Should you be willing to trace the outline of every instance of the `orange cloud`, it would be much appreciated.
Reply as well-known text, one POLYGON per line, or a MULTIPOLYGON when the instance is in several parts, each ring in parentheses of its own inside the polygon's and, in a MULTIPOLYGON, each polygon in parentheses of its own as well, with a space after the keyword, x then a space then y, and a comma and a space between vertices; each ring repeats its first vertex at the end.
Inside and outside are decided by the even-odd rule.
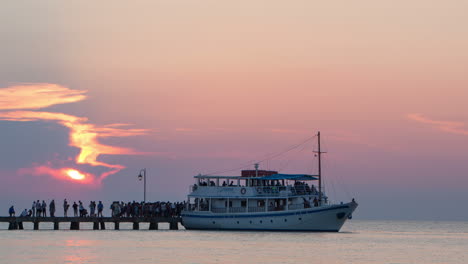
POLYGON ((446 132, 454 134, 467 135, 468 135, 468 131, 465 127, 465 125, 463 122, 451 121, 444 121, 434 120, 427 118, 420 114, 409 114, 408 113, 407 118, 418 122, 431 125, 440 130, 446 132))
MULTIPOLYGON (((149 130, 141 129, 133 129, 125 128, 126 124, 113 124, 102 126, 89 123, 87 117, 79 117, 62 113, 31 111, 0 111, 0 120, 17 121, 21 122, 30 121, 51 121, 56 122, 70 129, 69 140, 69 145, 80 149, 80 153, 75 160, 77 164, 88 164, 94 166, 102 166, 111 169, 97 177, 92 176, 92 174, 80 173, 80 175, 87 175, 86 179, 94 178, 98 184, 105 178, 110 175, 116 173, 125 168, 123 165, 106 163, 98 160, 99 156, 104 154, 115 155, 123 155, 142 154, 131 149, 103 144, 99 142, 99 138, 138 136, 146 134, 149 130)), ((18 86, 6 88, 7 92, 0 90, 0 108, 10 107, 12 109, 25 108, 29 107, 31 108, 80 100, 80 96, 84 97, 81 91, 72 90, 55 85, 47 86, 47 90, 42 84, 38 86, 18 86), (4 97, 9 94, 16 94, 14 100, 4 97), (35 95, 33 100, 26 90, 35 95), (14 93, 16 89, 20 92, 18 94, 14 93), (13 105, 16 101, 19 105, 13 105), (47 100, 50 96, 50 102, 47 100), (23 99, 20 95, 24 95, 23 99)), ((47 166, 39 166, 30 171, 35 175, 48 174, 60 179, 64 177, 70 180, 70 168, 64 169, 54 169, 47 166)), ((83 183, 89 183, 95 181, 93 180, 79 181, 83 183)))
POLYGON ((78 90, 74 90, 54 84, 48 84, 45 83, 41 84, 28 84, 3 88, 0 89, 0 110, 27 109, 38 109, 47 107, 58 104, 63 104, 77 102, 86 99, 85 95, 86 91, 78 90))
POLYGON ((49 175, 55 178, 60 180, 64 180, 78 183, 83 184, 91 184, 95 182, 95 178, 92 174, 81 172, 75 169, 71 168, 63 168, 57 169, 46 166, 38 166, 31 168, 24 168, 19 170, 18 173, 24 175, 34 175, 38 176, 43 175, 49 175))

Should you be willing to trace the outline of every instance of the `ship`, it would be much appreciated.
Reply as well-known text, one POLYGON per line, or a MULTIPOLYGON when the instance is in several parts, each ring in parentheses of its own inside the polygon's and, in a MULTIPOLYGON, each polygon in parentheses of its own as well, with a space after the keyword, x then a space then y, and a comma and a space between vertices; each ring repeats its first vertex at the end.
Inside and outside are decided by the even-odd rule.
POLYGON ((195 184, 190 187, 186 205, 181 214, 183 226, 189 230, 222 230, 257 231, 294 231, 327 232, 338 232, 347 220, 352 218, 353 213, 358 205, 354 198, 349 202, 332 203, 323 191, 322 182, 321 155, 320 132, 316 133, 319 149, 315 152, 318 157, 318 171, 317 175, 305 174, 284 174, 277 171, 259 170, 259 163, 254 164, 256 170, 243 170, 239 176, 194 175, 195 184))

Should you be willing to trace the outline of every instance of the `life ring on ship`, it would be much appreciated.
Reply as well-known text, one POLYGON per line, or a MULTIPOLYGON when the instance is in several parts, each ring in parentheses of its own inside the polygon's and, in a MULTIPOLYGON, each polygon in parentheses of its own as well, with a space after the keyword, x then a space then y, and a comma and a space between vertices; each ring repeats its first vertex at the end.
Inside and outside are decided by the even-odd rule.
POLYGON ((246 189, 244 188, 242 188, 240 192, 242 192, 240 193, 244 195, 246 193, 246 189))
POLYGON ((257 193, 262 194, 262 188, 261 187, 257 187, 256 191, 257 189, 257 193))

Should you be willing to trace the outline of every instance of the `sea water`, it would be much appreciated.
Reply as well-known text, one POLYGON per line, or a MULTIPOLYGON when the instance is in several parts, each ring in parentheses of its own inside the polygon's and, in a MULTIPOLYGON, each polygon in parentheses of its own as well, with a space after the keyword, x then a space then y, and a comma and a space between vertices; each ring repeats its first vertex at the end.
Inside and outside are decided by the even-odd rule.
MULTIPOLYGON (((63 230, 26 230, 0 230, 0 263, 32 263, 36 264, 67 263, 269 263, 328 263, 332 264, 343 263, 459 263, 468 264, 468 222, 389 221, 366 221, 353 219, 345 224, 340 233, 269 232, 254 232, 162 230, 168 226, 160 225, 160 230, 153 231, 145 230, 106 230, 92 231, 92 226, 82 225, 82 230, 77 231, 63 230)), ((40 229, 53 228, 47 224, 41 225, 40 229)), ((132 227, 121 224, 121 229, 132 227)), ((68 228, 64 222, 60 228, 68 228)), ((113 224, 108 224, 107 228, 113 228, 113 224)), ((7 229, 6 224, 0 228, 7 229)), ((25 224, 25 228, 33 227, 25 224)))

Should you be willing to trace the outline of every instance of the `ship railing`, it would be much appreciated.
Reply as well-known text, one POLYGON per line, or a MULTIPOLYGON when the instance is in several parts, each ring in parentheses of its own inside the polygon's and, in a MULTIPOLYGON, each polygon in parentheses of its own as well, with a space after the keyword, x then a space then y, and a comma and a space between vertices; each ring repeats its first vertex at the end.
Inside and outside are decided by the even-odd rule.
POLYGON ((227 208, 213 208, 210 210, 214 213, 225 213, 227 212, 227 208))
POLYGON ((248 210, 248 212, 265 212, 265 207, 249 207, 248 210))
POLYGON ((209 208, 207 204, 202 204, 204 205, 200 204, 199 212, 200 211, 209 211, 209 208))
POLYGON ((293 205, 289 205, 288 208, 289 210, 293 210, 304 209, 304 204, 291 204, 293 205))
POLYGON ((287 190, 287 187, 285 186, 258 186, 256 189, 258 195, 261 196, 279 196, 281 191, 283 191, 287 190))
POLYGON ((246 212, 247 208, 245 207, 231 207, 230 209, 229 207, 229 212, 232 213, 242 213, 246 212))
POLYGON ((279 206, 268 206, 268 211, 283 211, 285 210, 285 206, 281 206, 283 205, 279 206))
POLYGON ((314 194, 314 191, 310 189, 310 187, 309 186, 299 185, 297 186, 293 186, 289 187, 289 189, 291 193, 291 195, 295 196, 296 195, 307 195, 314 194))
POLYGON ((300 185, 296 186, 260 186, 256 187, 257 196, 289 196, 304 195, 308 195, 316 193, 309 186, 303 185, 300 185))

